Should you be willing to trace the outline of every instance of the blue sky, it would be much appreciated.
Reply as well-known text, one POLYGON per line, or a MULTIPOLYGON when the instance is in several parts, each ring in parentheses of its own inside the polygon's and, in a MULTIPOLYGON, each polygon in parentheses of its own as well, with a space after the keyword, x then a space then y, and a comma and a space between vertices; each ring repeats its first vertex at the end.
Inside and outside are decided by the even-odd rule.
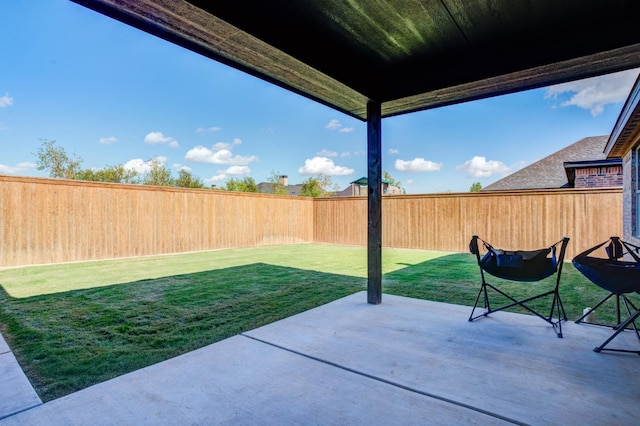
MULTIPOLYGON (((4 0, 0 2, 0 175, 45 176, 35 165, 37 151, 43 140, 55 140, 57 145, 83 160, 84 169, 124 164, 143 173, 151 158, 157 158, 177 176, 179 168, 186 168, 209 185, 222 186, 227 179, 251 176, 258 182, 267 181, 272 172, 289 175, 289 183, 299 183, 317 173, 328 174, 341 189, 367 173, 365 123, 132 28, 65 0, 4 0)), ((407 193, 466 192, 476 180, 485 186, 586 136, 609 135, 638 72, 632 71, 385 119, 382 124, 383 168, 401 182, 407 193)))

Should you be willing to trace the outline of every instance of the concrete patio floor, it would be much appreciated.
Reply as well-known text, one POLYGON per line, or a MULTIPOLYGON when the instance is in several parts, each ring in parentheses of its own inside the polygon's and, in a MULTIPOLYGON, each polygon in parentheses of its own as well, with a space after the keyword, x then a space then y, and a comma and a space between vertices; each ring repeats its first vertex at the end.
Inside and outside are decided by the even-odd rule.
MULTIPOLYGON (((314 309, 43 404, 32 391, 18 391, 26 379, 12 376, 10 362, 13 355, 0 347, 0 425, 211 425, 215 424, 262 425, 322 425, 527 424, 636 425, 640 420, 640 357, 634 354, 591 351, 611 334, 611 329, 570 322, 563 323, 564 338, 558 339, 549 325, 533 316, 502 312, 468 323, 469 307, 384 295, 380 305, 367 305, 365 293, 358 293, 314 309)), ((633 333, 623 333, 610 346, 637 349, 638 343, 633 333)))

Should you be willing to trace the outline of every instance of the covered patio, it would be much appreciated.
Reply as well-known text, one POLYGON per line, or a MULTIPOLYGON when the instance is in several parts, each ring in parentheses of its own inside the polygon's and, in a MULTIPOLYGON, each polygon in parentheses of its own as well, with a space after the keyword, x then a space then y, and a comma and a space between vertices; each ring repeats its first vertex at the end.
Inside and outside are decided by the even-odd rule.
POLYGON ((316 101, 367 123, 368 237, 368 281, 367 302, 381 304, 382 194, 382 119, 388 117, 640 67, 640 33, 635 28, 640 13, 640 2, 625 0, 613 3, 607 0, 572 1, 540 0, 533 2, 493 2, 461 0, 301 1, 276 0, 267 2, 252 0, 225 2, 174 0, 72 0, 77 3, 197 53, 316 101))
MULTIPOLYGON (((385 295, 385 303, 375 306, 366 303, 361 292, 186 354, 43 404, 37 404, 25 394, 23 411, 0 420, 1 425, 49 425, 232 424, 254 425, 311 424, 421 424, 636 424, 640 414, 637 354, 596 353, 591 350, 610 335, 611 329, 568 322, 564 324, 564 338, 557 339, 552 328, 534 316, 501 312, 474 322, 467 322, 470 307, 385 295)), ((3 380, 0 387, 3 402, 17 393, 16 381, 3 380)), ((632 332, 617 338, 616 345, 638 345, 632 332)))
MULTIPOLYGON (((637 1, 571 1, 501 2, 493 8, 480 1, 449 1, 441 0, 326 2, 255 1, 213 2, 174 0, 74 0, 78 3, 368 122, 368 290, 41 405, 27 389, 24 403, 0 420, 1 425, 56 424, 498 424, 636 424, 640 417, 638 357, 630 354, 595 353, 591 350, 612 333, 609 328, 563 323, 564 338, 557 339, 551 327, 533 316, 502 312, 468 323, 469 307, 384 295, 381 290, 382 205, 381 200, 381 120, 385 117, 640 67, 640 32, 636 31, 640 5, 637 1)), ((0 397, 17 394, 25 379, 18 373, 0 384, 0 397)), ((623 334, 615 344, 638 344, 623 334)), ((0 371, 11 371, 12 366, 0 365, 0 371)), ((12 360, 3 352, 0 363, 12 360)))

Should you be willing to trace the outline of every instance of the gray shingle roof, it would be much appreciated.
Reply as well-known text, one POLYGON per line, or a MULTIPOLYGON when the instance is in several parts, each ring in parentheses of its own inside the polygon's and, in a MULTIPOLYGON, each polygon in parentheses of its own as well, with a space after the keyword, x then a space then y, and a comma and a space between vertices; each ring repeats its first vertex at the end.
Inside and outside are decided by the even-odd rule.
MULTIPOLYGON (((295 184, 293 185, 286 185, 284 188, 288 196, 289 195, 293 195, 295 196, 299 195, 300 191, 302 187, 302 184, 295 184)), ((268 193, 270 194, 274 192, 273 187, 273 183, 263 182, 258 184, 258 192, 263 193, 268 193)))
POLYGON ((584 138, 550 155, 483 188, 481 191, 561 188, 569 185, 564 165, 565 162, 604 160, 606 156, 603 151, 609 136, 596 136, 584 138))

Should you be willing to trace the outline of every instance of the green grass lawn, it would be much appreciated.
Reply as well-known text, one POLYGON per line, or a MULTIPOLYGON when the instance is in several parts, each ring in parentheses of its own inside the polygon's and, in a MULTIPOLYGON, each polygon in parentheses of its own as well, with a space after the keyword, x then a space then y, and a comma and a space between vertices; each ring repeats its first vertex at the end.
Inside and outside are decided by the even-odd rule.
MULTIPOLYGON (((366 248, 317 244, 300 244, 191 253, 186 254, 5 269, 0 271, 0 329, 34 387, 44 401, 51 400, 94 384, 178 355, 366 289, 367 257, 366 248)), ((474 255, 400 249, 383 249, 383 293, 472 306, 479 288, 480 276, 474 255)), ((593 305, 606 295, 567 263, 563 275, 561 295, 570 320, 579 317, 584 307, 593 305)), ((553 280, 530 284, 511 283, 496 279, 488 280, 519 296, 541 292, 540 288, 553 287, 553 280)))

